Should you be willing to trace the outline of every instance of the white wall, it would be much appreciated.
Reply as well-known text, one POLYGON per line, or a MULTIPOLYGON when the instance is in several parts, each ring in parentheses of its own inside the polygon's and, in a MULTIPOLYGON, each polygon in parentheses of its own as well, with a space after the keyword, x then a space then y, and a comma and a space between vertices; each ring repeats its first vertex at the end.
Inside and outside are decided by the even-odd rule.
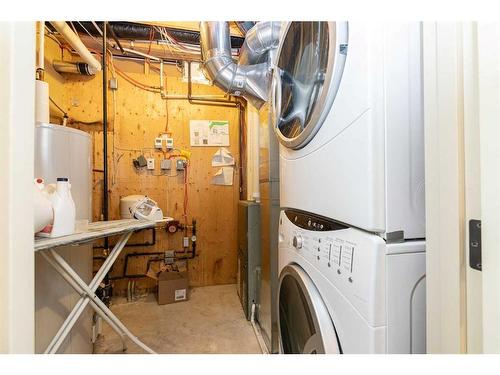
POLYGON ((34 263, 33 240, 33 167, 34 141, 35 51, 35 23, 14 23, 0 22, 0 112, 0 158, 2 165, 0 176, 0 195, 2 199, 2 213, 0 217, 0 353, 34 353, 34 263))

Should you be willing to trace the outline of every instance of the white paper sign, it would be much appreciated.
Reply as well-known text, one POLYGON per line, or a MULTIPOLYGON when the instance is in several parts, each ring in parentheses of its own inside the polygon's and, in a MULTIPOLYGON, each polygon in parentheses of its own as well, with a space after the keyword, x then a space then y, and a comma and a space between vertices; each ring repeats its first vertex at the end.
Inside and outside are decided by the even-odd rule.
POLYGON ((191 146, 230 146, 229 137, 229 121, 201 120, 190 120, 190 142, 191 146))
POLYGON ((212 178, 212 179, 211 183, 215 185, 224 185, 228 186, 233 185, 233 167, 221 167, 215 174, 212 178))
POLYGON ((231 153, 227 148, 223 147, 220 147, 215 153, 212 158, 212 165, 213 167, 222 166, 231 166, 235 164, 234 158, 231 153))

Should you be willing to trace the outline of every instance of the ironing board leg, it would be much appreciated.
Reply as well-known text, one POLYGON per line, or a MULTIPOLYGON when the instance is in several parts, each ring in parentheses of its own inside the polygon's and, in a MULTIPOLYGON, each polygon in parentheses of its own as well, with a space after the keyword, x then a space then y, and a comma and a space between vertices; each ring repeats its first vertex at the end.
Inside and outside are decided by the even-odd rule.
MULTIPOLYGON (((54 269, 74 288, 81 297, 86 298, 86 293, 64 270, 49 254, 42 252, 41 254, 54 269)), ((120 337, 122 341, 122 347, 125 352, 127 348, 126 343, 125 333, 102 311, 99 308, 93 300, 90 300, 89 302, 94 310, 117 332, 120 337)))
MULTIPOLYGON (((56 353, 74 325, 79 317, 83 312, 90 300, 88 296, 84 296, 76 303, 73 309, 64 322, 45 351, 45 353, 56 353)), ((96 274, 91 282, 88 286, 94 292, 96 291, 99 285, 123 249, 126 243, 132 234, 132 232, 129 232, 122 235, 117 243, 96 274)))
POLYGON ((59 266, 63 268, 65 273, 74 281, 95 304, 99 310, 109 317, 109 319, 113 321, 125 335, 126 335, 135 343, 143 349, 148 352, 154 354, 155 352, 143 343, 134 335, 129 331, 126 327, 112 312, 99 298, 79 276, 69 265, 54 249, 50 249, 49 251, 59 266))

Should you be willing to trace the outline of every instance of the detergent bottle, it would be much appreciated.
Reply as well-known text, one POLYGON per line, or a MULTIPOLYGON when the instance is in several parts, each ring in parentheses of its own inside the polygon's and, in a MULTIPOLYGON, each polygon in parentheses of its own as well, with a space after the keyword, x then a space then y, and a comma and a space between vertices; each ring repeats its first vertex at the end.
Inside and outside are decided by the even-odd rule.
POLYGON ((47 195, 43 190, 45 189, 44 180, 40 178, 36 178, 34 186, 34 232, 36 233, 41 231, 48 225, 52 224, 53 220, 53 211, 52 204, 47 195))
POLYGON ((55 185, 51 184, 44 189, 48 197, 52 204, 53 210, 53 223, 42 230, 38 235, 46 237, 59 237, 72 234, 75 232, 76 215, 76 209, 74 201, 71 194, 71 185, 66 177, 59 177, 55 185))

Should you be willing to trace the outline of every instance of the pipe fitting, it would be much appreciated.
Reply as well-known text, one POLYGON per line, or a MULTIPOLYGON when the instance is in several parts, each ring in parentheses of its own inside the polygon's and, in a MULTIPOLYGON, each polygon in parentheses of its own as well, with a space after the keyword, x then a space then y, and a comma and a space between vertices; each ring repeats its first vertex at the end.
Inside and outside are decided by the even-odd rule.
POLYGON ((94 71, 101 71, 101 64, 91 53, 83 43, 77 34, 69 27, 65 21, 51 21, 51 23, 54 27, 66 40, 71 46, 82 58, 94 71))
POLYGON ((69 62, 58 60, 54 60, 52 64, 54 69, 59 73, 79 74, 82 75, 91 76, 95 75, 96 71, 88 64, 84 62, 69 62))

